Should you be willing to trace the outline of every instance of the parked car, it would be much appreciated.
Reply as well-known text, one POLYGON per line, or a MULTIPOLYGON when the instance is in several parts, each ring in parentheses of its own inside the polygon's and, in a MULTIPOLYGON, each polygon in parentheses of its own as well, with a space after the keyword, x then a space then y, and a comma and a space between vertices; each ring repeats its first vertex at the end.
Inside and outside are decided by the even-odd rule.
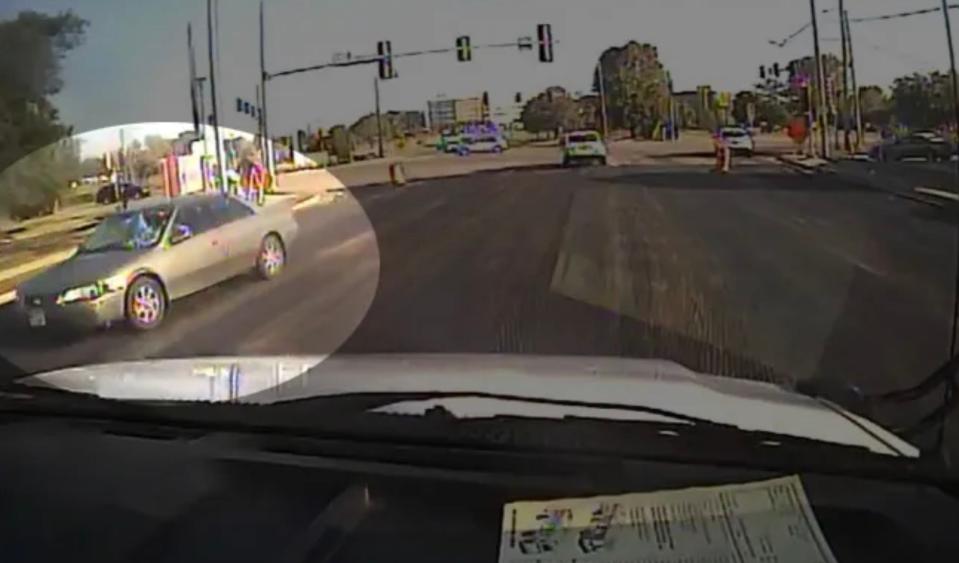
POLYGON ((145 198, 150 195, 149 189, 132 183, 121 182, 118 189, 116 184, 107 184, 98 189, 95 198, 96 203, 101 204, 110 204, 117 203, 121 194, 125 192, 127 200, 136 200, 145 198))
POLYGON ((725 140, 731 151, 735 154, 741 154, 750 157, 754 154, 755 146, 754 141, 749 131, 741 127, 723 127, 720 131, 721 137, 725 140))
POLYGON ((896 161, 908 158, 921 158, 931 161, 949 160, 956 152, 955 145, 936 133, 927 131, 918 131, 903 137, 893 138, 876 145, 870 151, 870 157, 877 161, 896 161))
POLYGON ((459 135, 443 135, 438 143, 438 147, 441 152, 448 153, 459 153, 463 142, 463 137, 459 135))
POLYGON ((172 301, 196 292, 248 271, 254 271, 265 280, 277 277, 286 265, 288 249, 299 231, 290 206, 280 205, 255 209, 236 198, 215 194, 199 194, 166 200, 147 200, 135 203, 133 209, 115 214, 102 221, 71 258, 27 281, 16 289, 18 304, 30 327, 57 326, 98 326, 124 320, 135 329, 143 331, 154 329, 161 324, 172 301))
POLYGON ((576 131, 567 134, 562 138, 561 145, 563 152, 562 165, 567 166, 576 163, 588 162, 603 165, 607 164, 607 149, 600 133, 593 131, 576 131))
POLYGON ((500 153, 508 149, 508 143, 504 137, 497 135, 486 135, 472 138, 466 145, 467 152, 483 152, 500 153))

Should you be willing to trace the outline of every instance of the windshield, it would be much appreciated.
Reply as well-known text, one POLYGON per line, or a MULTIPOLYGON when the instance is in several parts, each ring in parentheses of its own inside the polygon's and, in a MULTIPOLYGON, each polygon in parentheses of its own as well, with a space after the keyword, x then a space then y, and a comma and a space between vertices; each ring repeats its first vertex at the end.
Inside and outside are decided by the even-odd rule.
POLYGON ((127 251, 139 250, 152 247, 158 244, 165 230, 172 211, 172 206, 161 206, 119 214, 109 217, 99 224, 90 236, 80 247, 81 252, 95 252, 120 250, 127 251))
MULTIPOLYGON (((423 0, 241 1, 14 0, 0 7, 0 406, 13 376, 55 372, 78 378, 82 370, 131 362, 158 379, 137 385, 133 376, 86 390, 122 401, 221 402, 308 400, 344 379, 305 376, 311 367, 348 371, 356 393, 389 392, 411 357, 455 357, 434 380, 444 391, 587 403, 648 409, 753 431, 855 448, 874 434, 936 453, 943 418, 949 427, 943 442, 959 447, 959 413, 944 404, 946 377, 918 401, 879 400, 872 396, 916 386, 959 351, 956 316, 959 221, 957 126, 944 15, 959 18, 959 9, 936 10, 935 0, 802 1, 790 0, 525 0, 423 0), (817 395, 875 423, 824 414, 817 395), (360 373, 349 362, 381 357, 360 373)), ((65 402, 77 400, 80 389, 59 381, 65 402)))

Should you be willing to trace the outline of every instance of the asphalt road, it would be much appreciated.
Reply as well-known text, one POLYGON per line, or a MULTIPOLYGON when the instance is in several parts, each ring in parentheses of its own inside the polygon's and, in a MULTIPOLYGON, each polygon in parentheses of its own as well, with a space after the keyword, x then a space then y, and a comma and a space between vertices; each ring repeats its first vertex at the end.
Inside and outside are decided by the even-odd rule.
POLYGON ((402 189, 371 187, 355 189, 351 199, 298 212, 302 230, 284 277, 270 283, 242 277, 173 304, 167 324, 151 334, 134 334, 120 328, 63 336, 29 331, 9 306, 0 309, 0 355, 29 372, 82 364, 133 359, 225 355, 403 352, 448 352, 615 355, 666 358, 704 372, 790 384, 819 377, 857 384, 867 389, 885 389, 914 382, 941 363, 947 350, 956 246, 954 224, 937 210, 833 177, 805 177, 762 158, 740 161, 728 177, 710 173, 705 160, 690 155, 633 166, 565 170, 549 166, 419 182, 402 189))

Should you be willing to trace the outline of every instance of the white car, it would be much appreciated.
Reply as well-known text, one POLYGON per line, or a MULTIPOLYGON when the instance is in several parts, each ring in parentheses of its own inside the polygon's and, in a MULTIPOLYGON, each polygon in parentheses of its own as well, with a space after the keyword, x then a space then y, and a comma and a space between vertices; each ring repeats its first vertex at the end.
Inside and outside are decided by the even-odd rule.
POLYGON ((469 152, 483 152, 500 153, 508 149, 508 144, 506 139, 501 136, 489 135, 485 135, 470 139, 466 145, 469 152))
POLYGON ((563 166, 568 166, 577 162, 587 162, 606 165, 607 161, 607 149, 601 135, 595 131, 577 131, 566 134, 562 140, 563 154, 563 166))
POLYGON ((752 156, 755 150, 754 140, 748 131, 740 127, 725 127, 719 132, 733 153, 745 154, 747 156, 752 156))

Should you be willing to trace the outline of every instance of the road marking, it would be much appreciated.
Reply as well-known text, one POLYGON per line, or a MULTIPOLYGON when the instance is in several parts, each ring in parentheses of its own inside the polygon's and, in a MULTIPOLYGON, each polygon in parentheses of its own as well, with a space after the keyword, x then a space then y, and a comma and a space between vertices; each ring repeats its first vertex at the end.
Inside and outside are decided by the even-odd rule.
POLYGON ((921 194, 930 195, 954 201, 959 201, 959 194, 943 190, 933 188, 929 188, 921 186, 914 187, 914 191, 921 194))

